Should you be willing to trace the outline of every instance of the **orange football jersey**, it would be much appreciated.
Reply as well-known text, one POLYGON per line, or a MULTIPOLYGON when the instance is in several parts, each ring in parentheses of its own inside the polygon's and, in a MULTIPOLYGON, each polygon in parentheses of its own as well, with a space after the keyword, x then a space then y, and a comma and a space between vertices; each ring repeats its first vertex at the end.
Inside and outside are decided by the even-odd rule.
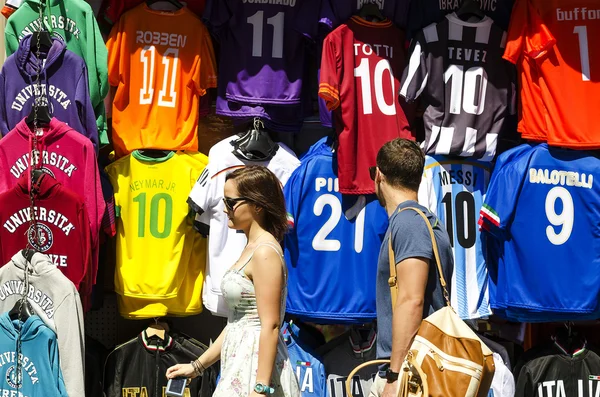
POLYGON ((109 83, 117 88, 113 103, 113 143, 117 157, 123 156, 137 149, 198 150, 197 134, 199 111, 199 98, 205 94, 207 89, 216 87, 216 61, 210 36, 205 26, 193 13, 186 8, 171 12, 153 10, 144 3, 123 15, 113 29, 107 43, 109 54, 109 83))
MULTIPOLYGON (((583 149, 600 148, 600 131, 596 115, 600 102, 600 47, 592 41, 600 36, 600 0, 517 0, 513 10, 504 59, 517 63, 522 55, 531 58, 532 62, 527 65, 533 67, 529 75, 530 98, 522 95, 523 107, 538 107, 538 112, 530 113, 537 125, 531 125, 532 132, 543 124, 542 116, 547 127, 547 141, 551 145, 583 149), (544 108, 539 110, 539 102, 535 92, 539 88, 544 108)), ((530 130, 528 124, 524 130, 530 130)))

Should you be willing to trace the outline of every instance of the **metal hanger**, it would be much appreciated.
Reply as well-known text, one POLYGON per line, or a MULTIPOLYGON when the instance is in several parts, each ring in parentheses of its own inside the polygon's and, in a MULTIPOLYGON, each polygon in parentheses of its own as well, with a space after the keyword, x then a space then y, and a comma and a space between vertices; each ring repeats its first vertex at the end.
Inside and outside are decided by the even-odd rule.
POLYGON ((246 133, 232 143, 234 147, 233 154, 242 160, 253 161, 268 161, 273 157, 279 148, 279 145, 272 140, 267 132, 264 128, 264 124, 259 118, 255 118, 253 122, 246 133))
POLYGON ((477 0, 463 0, 460 7, 456 12, 457 17, 464 21, 471 22, 478 22, 482 20, 486 16, 477 0))
POLYGON ((365 3, 361 8, 358 13, 358 17, 359 16, 364 19, 376 22, 381 22, 386 19, 377 5, 373 3, 365 3))

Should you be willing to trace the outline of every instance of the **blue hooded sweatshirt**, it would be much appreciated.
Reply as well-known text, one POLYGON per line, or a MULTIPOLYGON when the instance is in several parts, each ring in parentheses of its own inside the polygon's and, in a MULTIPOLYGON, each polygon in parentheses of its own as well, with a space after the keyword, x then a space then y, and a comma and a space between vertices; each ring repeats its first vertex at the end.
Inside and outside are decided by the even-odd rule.
POLYGON ((28 35, 21 40, 18 50, 6 60, 0 74, 0 134, 5 135, 11 130, 24 118, 30 114, 35 96, 35 83, 38 65, 42 64, 40 77, 41 89, 41 95, 47 98, 52 115, 68 125, 91 140, 97 151, 98 147, 98 133, 95 116, 88 89, 88 80, 86 66, 82 58, 67 49, 63 41, 53 36, 50 49, 40 51, 40 61, 32 49, 32 36, 28 35))
POLYGON ((17 320, 11 320, 8 312, 0 316, 0 396, 5 395, 6 390, 10 396, 29 397, 68 397, 60 369, 58 348, 56 334, 44 324, 40 317, 34 315, 29 317, 24 323, 17 320), (19 326, 21 329, 21 369, 23 384, 21 388, 17 389, 17 363, 16 344, 19 326))

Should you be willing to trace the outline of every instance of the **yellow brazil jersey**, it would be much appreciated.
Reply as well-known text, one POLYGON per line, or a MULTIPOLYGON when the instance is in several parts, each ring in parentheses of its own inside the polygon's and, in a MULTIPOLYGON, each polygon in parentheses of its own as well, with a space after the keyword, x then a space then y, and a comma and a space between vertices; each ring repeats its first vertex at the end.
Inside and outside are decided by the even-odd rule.
POLYGON ((139 318, 166 315, 162 312, 165 308, 171 314, 179 315, 194 314, 201 311, 201 292, 206 256, 206 241, 193 228, 193 218, 186 200, 193 185, 207 164, 208 158, 201 153, 181 152, 171 152, 159 158, 150 157, 142 151, 135 151, 113 163, 106 168, 115 192, 115 203, 118 209, 117 264, 115 275, 115 290, 120 296, 120 310, 122 315, 139 318))

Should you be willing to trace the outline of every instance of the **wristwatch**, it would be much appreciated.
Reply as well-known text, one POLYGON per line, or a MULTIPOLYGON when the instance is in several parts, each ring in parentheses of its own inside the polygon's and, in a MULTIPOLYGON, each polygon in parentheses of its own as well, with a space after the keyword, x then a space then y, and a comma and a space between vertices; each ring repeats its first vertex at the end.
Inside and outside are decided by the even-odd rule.
POLYGON ((255 388, 254 386, 254 391, 259 394, 268 395, 272 394, 275 392, 274 388, 271 387, 267 385, 260 383, 256 383, 255 388))
POLYGON ((398 380, 399 377, 399 373, 397 372, 392 371, 389 367, 386 371, 386 379, 388 383, 392 383, 398 380))

